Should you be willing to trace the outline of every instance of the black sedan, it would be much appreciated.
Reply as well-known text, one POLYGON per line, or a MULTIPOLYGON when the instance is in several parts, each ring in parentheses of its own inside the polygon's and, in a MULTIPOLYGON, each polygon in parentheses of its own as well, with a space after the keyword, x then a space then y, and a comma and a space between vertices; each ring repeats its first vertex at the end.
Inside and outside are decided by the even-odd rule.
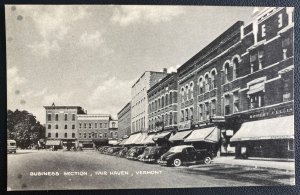
POLYGON ((156 162, 160 159, 161 155, 162 155, 168 151, 169 149, 169 147, 163 146, 154 146, 156 147, 151 147, 151 148, 146 154, 144 151, 144 154, 140 160, 140 161, 154 163, 152 162, 156 162))

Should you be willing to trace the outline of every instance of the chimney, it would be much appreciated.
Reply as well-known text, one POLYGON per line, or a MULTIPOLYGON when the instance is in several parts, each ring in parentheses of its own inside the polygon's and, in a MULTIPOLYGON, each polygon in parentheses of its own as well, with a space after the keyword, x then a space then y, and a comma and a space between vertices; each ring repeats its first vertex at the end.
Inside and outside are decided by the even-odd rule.
POLYGON ((163 68, 163 73, 167 73, 167 68, 163 68))

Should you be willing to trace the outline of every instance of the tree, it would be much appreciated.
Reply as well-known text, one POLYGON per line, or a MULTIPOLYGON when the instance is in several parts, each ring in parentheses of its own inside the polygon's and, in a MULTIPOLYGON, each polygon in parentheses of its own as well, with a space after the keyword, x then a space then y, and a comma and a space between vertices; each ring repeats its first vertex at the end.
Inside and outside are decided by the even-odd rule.
POLYGON ((37 144, 38 140, 40 139, 44 139, 45 137, 45 126, 41 125, 39 121, 37 121, 35 116, 34 116, 26 110, 20 111, 18 109, 14 111, 8 110, 7 115, 7 135, 8 139, 12 139, 16 140, 17 144, 18 147, 22 148, 26 148, 32 144, 37 144))

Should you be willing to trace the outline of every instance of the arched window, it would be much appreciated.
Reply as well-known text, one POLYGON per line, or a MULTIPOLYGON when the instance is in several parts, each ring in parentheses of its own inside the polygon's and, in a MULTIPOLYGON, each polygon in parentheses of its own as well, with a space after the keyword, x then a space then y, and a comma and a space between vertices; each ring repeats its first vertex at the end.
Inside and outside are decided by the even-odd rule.
POLYGON ((173 103, 172 100, 172 92, 170 92, 169 99, 170 97, 169 103, 172 104, 173 103))
POLYGON ((173 116, 172 112, 170 112, 169 117, 169 125, 172 125, 173 121, 173 116))
POLYGON ((203 78, 201 77, 199 80, 199 93, 202 94, 203 94, 204 90, 203 78))
POLYGON ((66 134, 65 132, 64 137, 67 138, 67 133, 66 134))
POLYGON ((214 69, 211 73, 211 89, 215 89, 216 87, 216 72, 214 69))
POLYGON ((169 99, 168 94, 166 94, 165 101, 165 106, 168 106, 168 97, 169 99))
POLYGON ((209 92, 209 78, 208 73, 205 77, 205 92, 209 92))
POLYGON ((51 133, 48 133, 48 137, 50 138, 51 137, 51 133))
POLYGON ((190 108, 190 119, 193 120, 193 108, 190 108))
POLYGON ((233 61, 234 70, 233 73, 233 77, 234 79, 239 77, 239 59, 238 58, 234 58, 233 61))
POLYGON ((56 129, 58 129, 58 125, 56 123, 55 128, 56 129))
POLYGON ((190 93, 189 95, 190 92, 189 91, 189 86, 187 84, 185 87, 186 95, 185 96, 187 101, 189 98, 190 93))
POLYGON ((55 137, 58 138, 58 133, 57 134, 56 132, 55 137))
POLYGON ((193 93, 194 83, 193 82, 194 81, 190 82, 190 87, 189 85, 190 89, 190 98, 193 98, 193 93))
POLYGON ((201 103, 199 106, 199 121, 203 121, 203 106, 201 103))
POLYGON ((162 96, 161 103, 161 104, 162 109, 165 105, 165 98, 166 97, 162 96))
POLYGON ((225 83, 229 82, 229 65, 230 67, 229 63, 226 63, 224 68, 225 68, 224 72, 225 70, 225 83))
POLYGON ((48 129, 51 129, 51 124, 48 124, 48 129))
POLYGON ((184 110, 181 110, 181 122, 185 121, 184 120, 184 110))

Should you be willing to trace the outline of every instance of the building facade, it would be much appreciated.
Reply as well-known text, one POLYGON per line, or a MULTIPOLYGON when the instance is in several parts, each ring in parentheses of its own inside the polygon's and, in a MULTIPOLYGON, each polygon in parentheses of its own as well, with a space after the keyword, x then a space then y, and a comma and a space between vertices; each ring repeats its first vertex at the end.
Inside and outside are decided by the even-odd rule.
POLYGON ((80 115, 85 115, 85 113, 83 109, 79 106, 57 106, 55 106, 54 102, 52 106, 44 106, 44 107, 46 111, 46 136, 47 140, 57 140, 62 141, 63 145, 65 145, 68 143, 72 144, 72 145, 77 147, 77 116, 80 115))
POLYGON ((108 140, 111 138, 110 129, 109 131, 111 116, 108 114, 79 114, 77 116, 78 138, 79 143, 84 147, 82 148, 93 148, 98 145, 104 145, 108 144, 108 140))
MULTIPOLYGON (((220 151, 225 153, 232 149, 230 146, 230 139, 233 137, 236 155, 241 154, 241 147, 248 148, 252 156, 264 156, 268 157, 277 156, 285 157, 284 153, 292 154, 289 150, 292 140, 288 139, 274 138, 271 131, 269 138, 256 138, 267 144, 258 143, 254 141, 250 143, 241 141, 233 136, 236 132, 241 131, 244 123, 256 120, 266 120, 270 118, 282 117, 286 115, 293 115, 293 25, 294 27, 293 16, 294 12, 292 8, 283 8, 275 7, 261 10, 253 15, 253 21, 245 25, 243 21, 238 21, 178 69, 178 74, 179 78, 178 85, 179 94, 178 99, 178 110, 179 130, 187 130, 196 128, 205 129, 215 125, 220 131, 220 136, 221 140, 217 144, 221 144, 220 151), (281 151, 281 154, 270 153, 265 145, 271 145, 281 151), (276 140, 283 143, 274 146, 276 140), (257 153, 257 146, 261 150, 257 153), (263 147, 267 149, 261 149, 263 147)), ((264 132, 272 130, 265 129, 264 132)), ((255 132, 255 128, 251 131, 255 132)))
POLYGON ((119 111, 117 115, 118 115, 118 138, 121 139, 121 138, 129 136, 131 133, 131 103, 130 101, 127 105, 120 110, 122 111, 119 111))
POLYGON ((149 104, 148 105, 148 120, 149 128, 148 126, 149 131, 153 131, 166 130, 170 129, 171 130, 177 129, 177 73, 170 73, 147 91, 149 104))
POLYGON ((158 72, 148 71, 144 72, 140 78, 134 84, 131 89, 131 133, 137 132, 140 131, 147 131, 148 129, 148 101, 147 90, 149 89, 167 75, 167 71, 165 68, 163 72, 158 72))
POLYGON ((118 137, 118 120, 112 119, 109 121, 109 129, 110 139, 117 139, 118 137))

